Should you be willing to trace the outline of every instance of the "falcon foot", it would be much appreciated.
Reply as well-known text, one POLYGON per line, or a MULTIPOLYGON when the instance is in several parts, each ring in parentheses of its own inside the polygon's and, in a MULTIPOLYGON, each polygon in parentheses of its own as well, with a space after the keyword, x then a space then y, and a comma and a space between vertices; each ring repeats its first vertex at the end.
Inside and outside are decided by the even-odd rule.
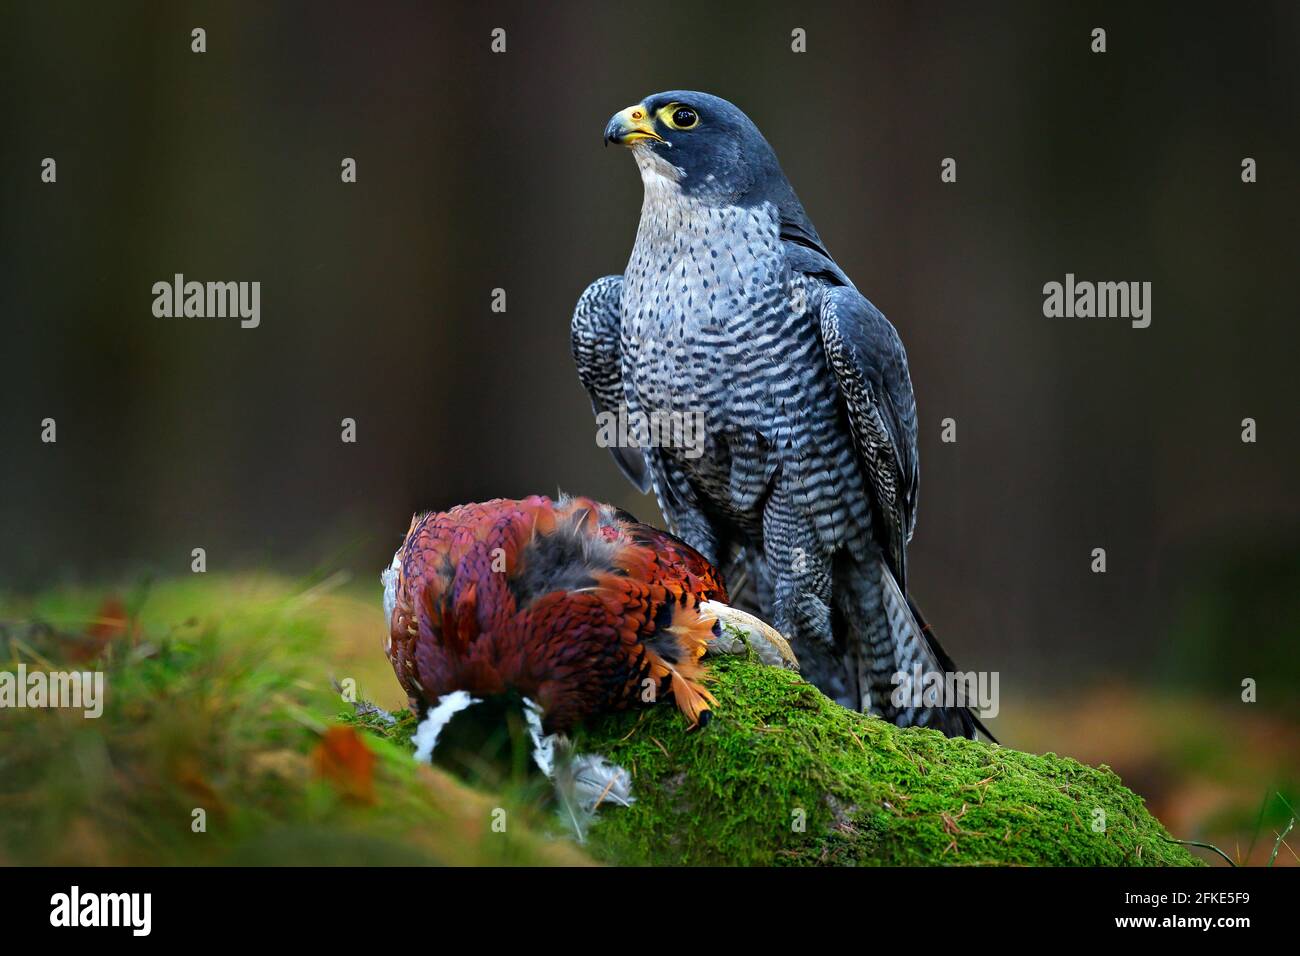
POLYGON ((710 642, 705 656, 715 656, 723 654, 738 655, 753 651, 762 663, 794 671, 800 671, 800 665, 788 641, 777 630, 753 615, 714 600, 701 603, 701 610, 716 617, 721 626, 721 633, 710 642))

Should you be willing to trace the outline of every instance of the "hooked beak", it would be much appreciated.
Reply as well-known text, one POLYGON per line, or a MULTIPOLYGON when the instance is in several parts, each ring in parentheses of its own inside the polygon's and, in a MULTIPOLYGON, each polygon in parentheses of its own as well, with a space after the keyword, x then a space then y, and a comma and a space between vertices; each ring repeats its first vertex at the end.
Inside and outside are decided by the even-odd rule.
POLYGON ((654 129, 650 114, 643 105, 637 104, 620 111, 613 116, 606 127, 604 135, 605 144, 614 143, 619 145, 630 146, 646 140, 664 142, 663 138, 654 129))

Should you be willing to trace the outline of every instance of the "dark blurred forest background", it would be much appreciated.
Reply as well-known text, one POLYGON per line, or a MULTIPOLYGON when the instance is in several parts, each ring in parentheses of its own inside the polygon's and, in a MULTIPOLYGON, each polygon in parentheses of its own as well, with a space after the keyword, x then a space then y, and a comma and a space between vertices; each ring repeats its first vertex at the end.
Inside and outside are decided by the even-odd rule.
POLYGON ((622 270, 633 239, 642 189, 629 156, 600 146, 610 114, 661 88, 700 88, 734 100, 764 131, 836 260, 898 327, 908 350, 921 419, 921 498, 910 576, 917 597, 960 666, 1000 672, 1004 742, 1113 764, 1166 816, 1252 815, 1271 791, 1294 794, 1300 745, 1300 473, 1295 386, 1300 168, 1300 4, 736 3, 652 3, 4 3, 0 16, 0 593, 190 573, 191 548, 206 548, 209 571, 350 572, 368 594, 416 510, 561 489, 598 496, 658 521, 654 500, 636 495, 601 448, 568 352, 573 302, 592 278, 622 270), (191 279, 262 282, 261 327, 243 331, 235 320, 155 319, 150 286, 179 272, 191 279), (1043 317, 1042 285, 1065 277, 1152 282, 1153 324, 1043 317), (40 182, 42 158, 57 159, 58 184, 40 182), (358 183, 340 183, 342 158, 357 159, 358 183), (957 159, 958 183, 940 183, 942 158, 957 159), (1259 681, 1259 703, 1240 702, 1244 678, 1259 681), (57 419, 58 444, 40 442, 43 418, 57 419), (958 442, 940 443, 940 420, 956 419, 958 442), (1094 26, 1107 29, 1107 53, 1089 51, 1094 26), (1258 183, 1242 184, 1242 158, 1258 161, 1258 183), (492 28, 507 30, 507 53, 489 51, 492 28), (207 30, 207 53, 190 52, 192 28, 207 30), (1090 571, 1094 547, 1107 549, 1107 574, 1090 571), (357 443, 340 441, 342 418, 357 420, 357 443), (807 30, 807 54, 790 51, 793 28, 807 30), (1244 417, 1258 421, 1258 442, 1240 441, 1244 417), (495 288, 507 290, 507 312, 490 311, 495 288))

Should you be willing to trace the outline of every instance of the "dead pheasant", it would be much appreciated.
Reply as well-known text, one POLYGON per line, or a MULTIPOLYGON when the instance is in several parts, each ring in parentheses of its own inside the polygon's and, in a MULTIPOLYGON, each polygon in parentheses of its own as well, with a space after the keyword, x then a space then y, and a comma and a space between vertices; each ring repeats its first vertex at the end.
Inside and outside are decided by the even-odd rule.
POLYGON ((672 535, 639 522, 625 512, 585 498, 535 496, 521 500, 498 499, 416 517, 383 580, 389 628, 386 652, 422 723, 416 737, 418 757, 428 759, 443 728, 458 711, 489 697, 519 697, 530 724, 538 764, 553 776, 556 737, 594 714, 637 707, 670 697, 693 726, 707 721, 716 702, 707 688, 706 652, 732 652, 748 644, 767 662, 798 668, 787 642, 763 622, 729 606, 721 574, 693 549, 672 535))

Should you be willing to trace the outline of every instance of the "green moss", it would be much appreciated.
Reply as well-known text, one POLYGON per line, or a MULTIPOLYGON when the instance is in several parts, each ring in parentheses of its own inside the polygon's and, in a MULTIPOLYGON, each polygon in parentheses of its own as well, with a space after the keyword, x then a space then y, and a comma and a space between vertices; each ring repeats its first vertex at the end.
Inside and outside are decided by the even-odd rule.
POLYGON ((1182 846, 1170 842, 1165 830, 1108 768, 1091 768, 1055 755, 1035 756, 980 742, 948 739, 934 731, 900 728, 841 708, 793 673, 729 658, 713 666, 718 707, 710 726, 691 732, 673 707, 660 707, 598 720, 579 735, 578 748, 604 754, 633 773, 636 802, 631 808, 605 807, 590 834, 590 852, 608 862, 655 864, 858 864, 1195 865, 1199 862, 1182 846))
MULTIPOLYGON (((372 731, 374 801, 350 801, 313 770, 314 748, 343 707, 330 678, 356 676, 358 693, 393 706, 402 696, 378 647, 375 600, 355 601, 278 580, 210 579, 167 582, 128 597, 131 625, 91 666, 106 672, 107 701, 103 717, 89 721, 70 711, 12 711, 0 716, 0 864, 372 863, 581 863, 589 858, 563 839, 545 781, 527 778, 527 749, 512 749, 509 773, 470 775, 472 785, 411 760, 409 713, 390 726, 376 716, 342 718, 372 731), (207 809, 207 832, 190 827, 194 808, 207 809), (505 833, 491 827, 503 808, 509 815, 505 833)), ((1195 864, 1111 771, 889 725, 840 708, 794 674, 736 658, 713 664, 719 706, 709 727, 689 733, 677 708, 667 705, 598 720, 578 734, 577 747, 605 754, 634 773, 634 806, 601 808, 585 849, 605 862, 673 864, 1195 864), (1102 833, 1091 828, 1097 808, 1106 814, 1102 833)), ((103 593, 55 591, 25 599, 0 598, 0 670, 17 664, 57 668, 95 617, 103 593)))
POLYGON ((359 652, 382 663, 376 672, 397 689, 372 627, 376 601, 355 610, 347 600, 325 601, 319 592, 288 587, 281 580, 231 580, 216 578, 164 582, 131 604, 131 625, 90 662, 72 659, 104 596, 91 591, 51 592, 27 599, 0 596, 0 668, 89 669, 103 671, 106 699, 102 717, 86 720, 78 710, 0 710, 0 865, 413 864, 583 864, 591 861, 571 844, 552 839, 550 810, 507 793, 472 788, 440 770, 415 764, 405 743, 366 737, 371 799, 355 799, 316 770, 315 751, 344 704, 330 679, 355 674, 352 661, 359 652), (356 633, 334 625, 355 619, 365 623, 356 633), (195 810, 203 810, 203 827, 195 829, 195 810), (497 818, 509 821, 499 832, 492 825, 497 818))

